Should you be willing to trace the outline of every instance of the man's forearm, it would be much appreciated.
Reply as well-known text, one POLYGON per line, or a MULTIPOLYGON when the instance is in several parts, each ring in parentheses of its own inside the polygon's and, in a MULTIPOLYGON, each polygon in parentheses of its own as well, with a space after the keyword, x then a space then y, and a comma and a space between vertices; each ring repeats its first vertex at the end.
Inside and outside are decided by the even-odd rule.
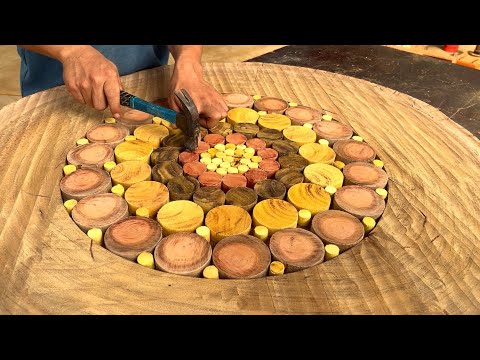
POLYGON ((202 45, 169 45, 169 50, 174 58, 176 63, 188 62, 191 63, 200 64, 202 55, 202 45))
POLYGON ((88 45, 17 45, 27 50, 31 51, 53 58, 62 62, 70 55, 74 52, 81 51, 86 49, 90 50, 94 48, 88 45))

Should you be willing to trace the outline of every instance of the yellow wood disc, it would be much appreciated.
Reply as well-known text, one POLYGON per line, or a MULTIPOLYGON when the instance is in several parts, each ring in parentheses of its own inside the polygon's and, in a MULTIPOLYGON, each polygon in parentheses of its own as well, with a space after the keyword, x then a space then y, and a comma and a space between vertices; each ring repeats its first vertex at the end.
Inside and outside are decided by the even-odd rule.
POLYGON ((197 228, 203 224, 204 216, 204 212, 201 207, 192 201, 182 200, 176 200, 178 201, 173 201, 166 204, 160 209, 157 215, 157 219, 162 227, 164 236, 180 232, 194 232, 197 228))
POLYGON ((325 187, 329 185, 333 186, 337 189, 341 188, 343 184, 344 180, 344 176, 342 172, 334 166, 326 164, 317 163, 306 166, 304 170, 304 174, 306 181, 325 187))
POLYGON ((273 113, 269 114, 267 114, 259 117, 258 122, 260 128, 265 128, 274 129, 280 131, 281 131, 290 126, 291 126, 291 121, 287 116, 279 114, 273 113))
POLYGON ((242 234, 246 235, 250 234, 252 221, 250 216, 247 211, 237 206, 231 205, 221 205, 209 211, 205 219, 205 224, 210 230, 212 244, 215 244, 222 239, 229 236, 238 235, 242 234))
POLYGON ((114 185, 121 184, 124 188, 128 188, 134 184, 142 181, 146 181, 151 179, 151 167, 147 164, 141 161, 126 161, 116 165, 111 171, 110 174, 114 185))
POLYGON ((260 202, 254 207, 252 215, 253 215, 253 221, 255 226, 263 226, 267 228, 269 236, 270 236, 277 231, 287 228, 297 228, 298 213, 295 207, 287 201, 276 199, 268 199, 260 202))
POLYGON ((319 185, 314 184, 310 183, 300 183, 292 186, 288 191, 287 195, 287 199, 293 206, 299 210, 306 209, 310 211, 312 215, 314 215, 320 212, 328 210, 331 202, 331 198, 329 194, 319 185))
POLYGON ((316 143, 310 143, 302 145, 299 149, 299 154, 311 164, 318 163, 329 164, 333 164, 336 155, 332 148, 316 143))
POLYGON ((293 125, 287 127, 283 130, 283 134, 285 138, 294 142, 300 145, 311 143, 316 143, 316 134, 313 130, 303 126, 293 125))
POLYGON ((124 197, 128 204, 130 213, 135 216, 136 210, 140 208, 147 208, 149 212, 149 217, 154 218, 160 208, 169 201, 169 191, 165 185, 159 182, 153 181, 143 181, 133 185, 126 190, 124 197))
POLYGON ((259 117, 258 113, 256 111, 249 108, 235 108, 228 111, 227 118, 228 123, 229 123, 234 126, 240 123, 247 123, 256 124, 257 121, 259 117))
POLYGON ((161 141, 163 138, 169 135, 169 131, 167 127, 157 124, 149 124, 143 125, 138 127, 134 132, 135 137, 138 139, 146 142, 153 146, 154 149, 160 147, 161 141))
POLYGON ((133 160, 145 162, 145 163, 149 164, 150 160, 150 156, 153 151, 153 146, 145 141, 139 140, 134 140, 132 141, 124 142, 118 145, 115 149, 115 156, 117 164, 125 161, 129 161, 133 160))

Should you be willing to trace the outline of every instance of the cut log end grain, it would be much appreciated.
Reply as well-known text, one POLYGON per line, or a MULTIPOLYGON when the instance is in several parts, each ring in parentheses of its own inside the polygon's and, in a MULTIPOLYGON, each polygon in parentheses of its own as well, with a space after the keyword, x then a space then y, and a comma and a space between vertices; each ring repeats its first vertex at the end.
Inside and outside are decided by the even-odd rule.
POLYGON ((273 97, 263 97, 254 102, 254 109, 257 111, 266 111, 267 113, 284 114, 285 110, 288 108, 288 104, 285 100, 273 97))
POLYGON ((125 107, 121 107, 120 118, 116 120, 116 122, 124 125, 129 128, 131 134, 133 134, 136 128, 142 125, 151 124, 153 120, 153 116, 149 114, 136 110, 125 107))
POLYGON ((169 191, 171 201, 180 200, 192 200, 193 195, 196 190, 200 188, 200 184, 198 180, 192 177, 188 176, 178 176, 168 180, 167 187, 169 191))
POLYGON ((306 166, 303 173, 307 182, 319 185, 323 187, 329 186, 333 186, 337 189, 341 188, 343 184, 344 178, 342 171, 332 165, 317 163, 306 166))
POLYGON ((320 163, 325 164, 333 164, 336 155, 332 148, 322 145, 318 143, 311 143, 303 145, 299 148, 299 154, 310 164, 320 163))
POLYGON ((276 199, 267 199, 259 202, 253 209, 253 221, 255 226, 265 226, 269 231, 270 236, 281 229, 290 228, 297 228, 298 213, 295 207, 287 201, 276 199))
POLYGON ((333 198, 334 209, 342 210, 351 214, 360 219, 364 217, 368 216, 376 220, 382 215, 385 209, 385 201, 373 190, 367 187, 355 185, 348 185, 337 190, 333 198))
POLYGON ((180 164, 180 165, 184 166, 186 163, 193 162, 198 162, 199 160, 199 154, 195 152, 185 151, 184 151, 179 154, 178 160, 180 164))
POLYGON ((277 140, 272 143, 272 149, 273 149, 277 151, 279 155, 279 157, 293 154, 297 154, 298 151, 300 147, 299 145, 293 142, 286 140, 277 140))
POLYGON ((151 155, 153 151, 153 147, 148 143, 141 140, 134 140, 132 141, 127 141, 120 144, 115 148, 115 157, 117 164, 125 161, 142 161, 149 164, 151 155))
POLYGON ((293 186, 288 190, 287 197, 288 200, 297 210, 306 209, 308 210, 314 215, 320 212, 328 210, 331 202, 331 198, 329 194, 319 185, 308 183, 301 183, 293 186))
POLYGON ((278 161, 279 165, 280 163, 281 169, 291 169, 300 172, 302 172, 307 165, 308 165, 308 161, 306 160, 301 156, 297 154, 287 154, 289 155, 279 156, 278 161))
POLYGON ((294 185, 297 184, 302 183, 304 180, 304 176, 300 171, 292 169, 281 169, 277 171, 275 175, 275 179, 283 183, 286 187, 288 189, 294 185))
POLYGON ((154 150, 151 155, 151 162, 152 166, 164 161, 172 161, 177 162, 179 158, 180 151, 179 150, 175 148, 166 147, 162 147, 154 150))
POLYGON ((260 129, 259 128, 256 124, 248 123, 239 123, 234 126, 234 129, 235 133, 239 133, 243 135, 248 139, 252 139, 256 136, 260 129))
POLYGON ((230 189, 238 187, 246 187, 247 185, 247 180, 245 176, 240 174, 228 174, 223 177, 222 182, 222 189, 225 193, 229 191, 230 189))
POLYGON ((131 216, 110 226, 105 233, 104 240, 105 247, 113 253, 131 261, 135 261, 142 252, 152 252, 162 237, 162 228, 158 222, 149 218, 143 217, 131 216))
POLYGON ((212 259, 214 264, 218 269, 220 278, 239 279, 252 279, 266 276, 270 264, 271 258, 270 251, 263 241, 249 235, 237 235, 228 237, 220 241, 214 249, 212 259))
POLYGON ((258 131, 256 136, 261 139, 265 141, 267 147, 271 147, 273 142, 275 141, 282 140, 283 138, 283 134, 281 131, 274 129, 269 129, 265 128, 258 131))
POLYGON ((148 143, 155 149, 160 147, 161 142, 165 137, 169 135, 169 130, 165 126, 158 124, 149 124, 147 125, 143 125, 136 128, 134 132, 134 136, 138 139, 148 143))
POLYGON ((291 126, 291 122, 289 118, 287 116, 274 113, 269 114, 263 115, 258 118, 258 124, 261 129, 267 128, 268 129, 274 129, 279 131, 283 131, 287 127, 291 126))
POLYGON ((114 153, 113 148, 106 144, 94 143, 84 145, 78 146, 74 148, 67 153, 67 162, 72 165, 79 166, 96 166, 101 168, 105 162, 112 161, 114 160, 114 153))
POLYGON ((210 229, 211 235, 211 241, 213 246, 218 242, 224 238, 230 236, 243 234, 248 235, 251 230, 252 221, 250 216, 247 211, 239 207, 231 205, 223 205, 211 209, 207 214, 205 220, 205 225, 210 229))
POLYGON ((282 262, 285 265, 286 273, 296 272, 319 264, 324 261, 325 251, 323 242, 318 236, 307 230, 298 229, 286 229, 278 231, 270 238, 269 246, 274 260, 282 262))
POLYGON ((284 129, 283 132, 284 138, 294 142, 300 146, 309 143, 315 143, 317 138, 316 133, 312 130, 304 126, 299 126, 293 125, 284 129))
POLYGON ((205 187, 201 187, 197 189, 193 195, 193 200, 204 212, 206 214, 212 209, 225 204, 225 199, 226 197, 224 192, 218 187, 207 186, 205 187))
POLYGON ((183 167, 183 171, 186 176, 190 176, 196 178, 197 178, 207 170, 206 165, 198 161, 194 161, 192 162, 187 162, 183 167))
POLYGON ((281 166, 280 163, 272 159, 265 159, 261 161, 260 160, 259 167, 260 169, 265 171, 267 174, 267 178, 270 179, 274 177, 275 173, 279 170, 281 166))
POLYGON ((72 211, 72 218, 79 228, 86 233, 90 228, 98 228, 104 231, 110 226, 124 218, 128 217, 128 205, 124 199, 114 194, 108 193, 110 194, 98 194, 88 196, 79 201, 72 211))
POLYGON ((256 168, 252 168, 246 172, 245 176, 247 180, 247 185, 248 187, 253 188, 257 182, 267 179, 267 172, 261 169, 256 168))
POLYGON ((110 176, 105 170, 95 167, 83 167, 75 171, 64 177, 60 182, 60 188, 62 195, 64 201, 71 199, 80 200, 87 196, 102 193, 109 193, 112 186, 110 176))
POLYGON ((150 180, 152 171, 151 167, 146 163, 142 161, 126 161, 116 165, 111 171, 110 174, 112 181, 114 185, 120 184, 126 189, 132 185, 139 182, 144 181, 150 180))
POLYGON ((177 163, 173 161, 162 161, 164 162, 159 162, 153 167, 152 172, 152 177, 154 181, 160 182, 164 184, 167 184, 169 180, 175 177, 183 175, 183 170, 182 166, 177 163))
POLYGON ((207 134, 203 139, 203 141, 207 143, 210 147, 213 147, 218 144, 225 144, 225 137, 221 135, 217 134, 207 134))
POLYGON ((336 154, 336 159, 346 164, 359 161, 366 162, 371 162, 375 159, 376 155, 375 150, 371 146, 366 143, 353 140, 339 140, 333 145, 333 149, 336 154))
POLYGON ((347 164, 343 169, 343 173, 345 178, 345 185, 360 185, 368 187, 372 189, 383 188, 387 185, 388 179, 386 172, 379 167, 373 164, 364 162, 356 162, 347 164))
POLYGON ((114 148, 119 144, 124 141, 125 137, 130 134, 129 130, 126 126, 119 124, 111 124, 105 123, 96 126, 87 131, 86 138, 92 143, 103 143, 108 145, 114 148))
POLYGON ((233 128, 231 124, 224 122, 218 122, 215 126, 209 129, 210 133, 215 134, 217 134, 223 137, 225 137, 233 133, 233 128))
POLYGON ((245 123, 256 124, 259 117, 258 113, 255 110, 240 107, 229 110, 227 114, 227 122, 234 126, 240 123, 245 123))
POLYGON ((257 155, 261 157, 264 160, 270 159, 275 160, 277 160, 278 156, 278 152, 275 150, 271 148, 264 148, 257 150, 257 155))
POLYGON ((252 96, 244 94, 238 93, 227 93, 222 95, 223 98, 229 109, 240 108, 250 108, 253 106, 254 100, 252 96))
POLYGON ((253 189, 245 187, 236 187, 238 188, 233 188, 229 190, 226 194, 226 205, 232 205, 237 206, 243 209, 248 212, 252 210, 257 203, 258 198, 256 193, 253 189))
POLYGON ((308 123, 312 124, 317 121, 321 120, 322 114, 320 111, 306 106, 293 106, 295 107, 290 107, 285 111, 285 115, 290 118, 293 125, 302 125, 308 123))
POLYGON ((176 200, 178 201, 173 201, 166 204, 160 209, 157 215, 157 219, 162 227, 163 229, 164 235, 168 235, 179 232, 194 232, 196 228, 197 228, 203 224, 204 212, 200 206, 193 202, 184 200, 176 200))
POLYGON ((268 180, 263 180, 256 183, 254 187, 254 190, 257 194, 259 201, 267 199, 278 199, 283 200, 286 194, 286 188, 284 184, 277 180, 267 179, 268 180))
POLYGON ((364 237, 364 228, 359 219, 343 211, 333 210, 329 210, 327 211, 316 214, 312 220, 311 231, 317 235, 322 240, 325 245, 332 244, 337 246, 342 251, 344 251, 359 243, 364 237))
POLYGON ((203 141, 200 141, 199 140, 197 149, 194 151, 198 154, 202 154, 200 153, 207 152, 209 148, 210 150, 210 145, 207 143, 203 141))
POLYGON ((347 140, 351 138, 353 134, 353 129, 349 126, 345 124, 341 123, 337 121, 319 121, 314 124, 313 129, 317 136, 317 140, 320 139, 324 139, 328 140, 330 147, 336 142, 340 140, 347 140))
POLYGON ((221 188, 222 181, 222 177, 223 176, 218 173, 210 171, 209 171, 202 173, 198 178, 199 184, 203 187, 207 187, 209 186, 214 187, 221 188))
POLYGON ((129 206, 129 211, 132 215, 136 214, 136 210, 140 208, 147 208, 149 212, 149 216, 153 218, 157 213, 159 209, 169 201, 169 191, 165 185, 159 182, 151 181, 143 181, 130 186, 125 193, 125 199, 129 206))
POLYGON ((227 135, 226 138, 225 137, 227 143, 238 145, 244 145, 247 140, 246 136, 242 134, 238 133, 234 133, 227 135))
POLYGON ((266 143, 264 140, 257 138, 253 138, 246 141, 246 146, 252 148, 257 152, 261 149, 267 148, 266 147, 266 143))
POLYGON ((154 252, 155 266, 158 270, 179 275, 195 277, 199 277, 202 273, 204 268, 208 266, 211 260, 212 253, 212 249, 209 243, 202 237, 196 234, 184 232, 181 232, 167 236, 160 240, 154 252))
POLYGON ((183 150, 187 139, 183 133, 179 133, 181 134, 173 134, 169 135, 162 139, 161 144, 165 147, 169 147, 174 148, 179 150, 183 150))

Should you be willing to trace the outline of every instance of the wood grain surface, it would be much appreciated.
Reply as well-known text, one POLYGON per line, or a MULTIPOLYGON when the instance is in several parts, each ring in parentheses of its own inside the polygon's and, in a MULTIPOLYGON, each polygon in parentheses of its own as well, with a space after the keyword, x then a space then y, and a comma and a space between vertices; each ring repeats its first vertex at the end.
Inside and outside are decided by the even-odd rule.
MULTIPOLYGON (((92 242, 70 219, 62 203, 59 186, 67 153, 90 128, 102 122, 105 115, 75 102, 63 86, 26 97, 3 108, 0 112, 0 184, 4 190, 0 193, 0 312, 8 314, 167 314, 286 314, 341 313, 370 314, 472 314, 480 312, 480 196, 477 188, 480 175, 480 145, 478 139, 428 104, 396 91, 355 78, 306 68, 254 63, 222 64, 204 64, 204 76, 218 91, 271 95, 330 112, 340 122, 347 123, 375 149, 390 179, 387 207, 378 224, 359 245, 329 261, 296 273, 250 280, 210 280, 189 278, 155 271, 126 260, 99 246, 92 246, 92 242)), ((132 74, 121 78, 126 90, 148 100, 165 97, 172 67, 161 67, 132 74)))

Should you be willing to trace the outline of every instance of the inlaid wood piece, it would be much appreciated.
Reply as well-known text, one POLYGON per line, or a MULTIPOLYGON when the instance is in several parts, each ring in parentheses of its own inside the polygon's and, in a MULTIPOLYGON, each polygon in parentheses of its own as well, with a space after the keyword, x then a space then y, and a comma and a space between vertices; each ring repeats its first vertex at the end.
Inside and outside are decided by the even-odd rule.
POLYGON ((240 108, 250 108, 253 106, 254 100, 252 96, 244 94, 238 93, 226 93, 228 94, 223 94, 222 96, 229 109, 240 108))
POLYGON ((228 174, 223 177, 222 182, 222 189, 225 193, 229 191, 230 189, 238 187, 246 187, 247 185, 247 180, 245 176, 237 173, 238 174, 228 174))
POLYGON ((333 244, 329 244, 325 245, 325 261, 331 260, 339 255, 340 251, 339 247, 333 244))
POLYGON ((315 143, 316 139, 316 135, 314 131, 304 126, 291 125, 285 128, 283 131, 284 138, 294 142, 300 146, 306 144, 311 143, 315 143))
POLYGON ((67 154, 67 162, 72 165, 79 166, 96 166, 102 168, 104 163, 110 161, 114 161, 114 154, 113 150, 110 146, 106 144, 94 143, 78 146, 70 150, 67 154))
POLYGON ((267 173, 267 178, 270 179, 274 177, 275 173, 279 170, 280 170, 280 163, 272 159, 264 159, 266 160, 262 160, 259 164, 259 168, 267 173))
POLYGON ((293 142, 286 140, 278 140, 273 142, 272 143, 272 149, 276 150, 278 153, 279 157, 297 153, 300 147, 299 145, 293 142))
POLYGON ((257 111, 265 111, 269 114, 271 113, 280 114, 284 114, 285 110, 288 108, 288 104, 285 100, 273 97, 263 97, 254 102, 254 109, 257 111))
POLYGON ((199 141, 198 144, 197 150, 195 152, 199 154, 203 153, 204 152, 208 151, 209 148, 210 150, 210 145, 207 143, 203 141, 199 141))
POLYGON ((127 108, 122 106, 121 109, 120 118, 115 121, 128 127, 131 134, 133 134, 136 128, 142 125, 151 124, 153 119, 153 116, 149 114, 136 110, 127 108))
POLYGON ((169 180, 175 177, 183 175, 183 170, 182 166, 177 163, 173 161, 164 161, 156 163, 158 164, 154 166, 151 171, 153 180, 160 182, 164 184, 167 184, 169 180))
POLYGON ((179 200, 175 201, 172 201, 164 205, 159 211, 156 218, 162 227, 164 235, 169 235, 173 233, 184 232, 194 232, 196 228, 197 228, 203 224, 204 217, 204 213, 201 207, 194 202, 183 200, 179 200))
POLYGON ((261 157, 264 160, 268 159, 277 160, 278 156, 278 152, 275 150, 271 148, 262 148, 257 151, 257 155, 261 157))
POLYGON ((60 182, 60 188, 62 195, 64 201, 71 199, 80 200, 85 197, 91 195, 110 192, 112 186, 111 179, 108 173, 102 169, 95 167, 83 167, 62 178, 60 182))
POLYGON ((311 231, 314 233, 323 241, 325 245, 332 244, 338 246, 341 252, 342 252, 358 244, 364 238, 364 228, 361 222, 355 217, 343 211, 335 210, 329 210, 316 214, 312 220, 311 231))
POLYGON ((355 185, 349 185, 338 189, 333 198, 333 203, 334 209, 343 210, 353 215, 359 219, 368 216, 376 220, 382 215, 385 209, 385 201, 373 190, 367 187, 355 185))
POLYGON ((301 183, 291 186, 287 193, 287 199, 297 210, 306 209, 310 211, 314 215, 320 212, 328 210, 331 202, 331 198, 329 194, 319 185, 314 184, 310 183, 301 183))
POLYGON ((211 230, 211 242, 213 247, 221 240, 229 236, 245 234, 243 235, 247 235, 251 232, 252 219, 246 210, 237 206, 229 205, 221 205, 210 210, 205 217, 205 225, 211 230))
POLYGON ((229 110, 227 114, 227 120, 231 125, 235 126, 240 123, 247 123, 256 124, 259 117, 258 113, 254 110, 245 108, 235 108, 230 110, 229 110))
POLYGON ((326 164, 333 164, 336 155, 332 148, 327 146, 316 143, 307 143, 309 144, 302 145, 299 149, 299 153, 304 159, 308 161, 309 164, 319 163, 326 164))
POLYGON ((271 113, 269 114, 259 116, 258 120, 258 124, 261 130, 262 129, 272 129, 280 131, 282 131, 286 128, 290 126, 291 126, 291 122, 289 118, 287 116, 278 114, 271 113))
POLYGON ((165 137, 169 135, 169 130, 165 126, 157 124, 149 124, 147 125, 143 125, 138 127, 134 132, 135 137, 138 139, 148 143, 155 149, 160 147, 161 142, 165 137))
POLYGON ((258 202, 266 199, 278 199, 283 200, 286 194, 286 188, 284 184, 277 180, 267 179, 268 180, 263 180, 256 183, 254 187, 254 191, 256 192, 258 197, 258 202))
POLYGON ((273 259, 282 262, 285 266, 285 272, 290 273, 302 270, 319 264, 324 261, 325 252, 324 245, 319 237, 311 232, 306 230, 297 228, 298 229, 286 229, 278 231, 271 236, 269 246, 273 259))
POLYGON ((251 139, 255 137, 259 131, 260 130, 258 126, 258 125, 251 123, 239 123, 234 126, 233 130, 237 133, 244 135, 247 139, 251 139))
POLYGON ((234 133, 227 135, 225 139, 227 143, 229 143, 237 145, 244 145, 247 140, 246 136, 240 133, 234 133))
POLYGON ((343 174, 345 178, 345 185, 360 185, 368 187, 372 189, 383 188, 387 185, 388 180, 388 176, 385 171, 381 169, 381 168, 370 163, 362 162, 354 162, 346 165, 343 170, 343 174))
POLYGON ((343 172, 331 165, 319 163, 309 165, 304 169, 303 173, 305 177, 305 180, 311 183, 319 185, 323 187, 329 186, 333 186, 337 189, 339 189, 343 186, 344 178, 343 172))
POLYGON ((267 228, 264 226, 256 226, 253 230, 253 235, 259 239, 265 242, 267 242, 268 238, 268 228, 267 228))
POLYGON ((138 182, 151 180, 152 169, 148 164, 142 161, 126 161, 116 165, 111 171, 110 174, 112 181, 114 185, 120 184, 126 189, 138 182))
POLYGON ((271 147, 274 141, 282 140, 283 138, 283 132, 275 129, 271 129, 265 128, 258 131, 256 136, 261 139, 265 141, 267 147, 271 147))
POLYGON ((200 184, 198 180, 192 177, 188 176, 176 176, 168 181, 167 186, 170 196, 170 201, 181 200, 190 200, 191 202, 194 193, 199 187, 200 189, 200 184))
POLYGON ((285 265, 279 261, 272 261, 269 268, 269 276, 272 276, 283 275, 285 271, 285 265))
POLYGON ((186 141, 185 135, 182 133, 178 134, 173 134, 169 135, 162 139, 162 143, 161 141, 162 146, 175 148, 179 150, 183 150, 184 149, 184 145, 186 141))
POLYGON ((186 163, 191 162, 198 162, 199 160, 199 154, 195 152, 185 151, 184 151, 179 154, 178 160, 180 164, 180 165, 184 166, 186 163))
POLYGON ((218 144, 225 144, 225 137, 221 135, 217 134, 207 134, 203 139, 203 141, 207 143, 211 147, 213 147, 218 144))
MULTIPOLYGON (((76 171, 77 169, 78 168, 74 165, 68 164, 63 167, 63 172, 65 176, 66 176, 76 171)), ((111 162, 106 162, 109 163, 111 162)))
POLYGON ((128 217, 128 206, 126 202, 123 198, 113 194, 110 193, 106 194, 98 194, 88 196, 80 200, 71 212, 72 218, 79 228, 86 233, 90 228, 99 228, 104 232, 108 227, 124 218, 128 217))
POLYGON ((151 157, 151 162, 152 166, 164 161, 172 161, 177 162, 179 158, 180 150, 176 149, 177 148, 166 147, 163 147, 156 149, 152 152, 151 157))
POLYGON ((212 209, 225 204, 226 197, 224 192, 218 187, 210 186, 204 186, 206 187, 201 187, 197 189, 193 195, 193 201, 201 207, 205 214, 206 214, 212 209))
POLYGON ((304 182, 304 176, 300 171, 292 169, 286 168, 288 169, 282 169, 278 170, 275 174, 275 179, 283 183, 286 187, 288 189, 294 185, 300 183, 304 182))
POLYGON ((304 228, 308 228, 310 226, 310 222, 312 217, 312 213, 309 210, 305 209, 300 209, 298 212, 298 224, 297 222, 298 227, 304 228))
POLYGON ((210 229, 206 226, 202 226, 204 225, 200 226, 195 230, 196 234, 197 234, 203 237, 206 241, 210 242, 211 238, 210 237, 210 229))
POLYGON ((218 270, 214 265, 208 265, 203 271, 203 277, 207 279, 219 279, 219 275, 218 270))
POLYGON ((153 254, 149 252, 141 252, 137 257, 137 263, 145 267, 152 269, 156 268, 155 267, 154 261, 153 254))
POLYGON ((220 136, 225 137, 233 133, 233 128, 231 124, 230 123, 222 122, 218 122, 215 126, 209 129, 210 133, 215 134, 222 135, 220 136))
POLYGON ((196 178, 198 178, 202 173, 206 172, 206 165, 198 161, 192 161, 194 162, 189 162, 184 165, 183 167, 183 171, 186 176, 190 176, 196 178))
POLYGON ((257 138, 253 138, 246 141, 246 146, 252 148, 257 152, 258 152, 258 150, 266 148, 266 143, 264 140, 257 138))
POLYGON ((214 249, 212 257, 213 263, 217 268, 219 272, 220 278, 235 279, 253 279, 266 276, 271 260, 270 251, 264 242, 250 235, 245 234, 227 237, 220 241, 214 249))
POLYGON ((298 215, 297 211, 293 205, 287 201, 276 199, 268 199, 259 202, 254 208, 252 215, 254 226, 265 226, 269 231, 269 236, 282 229, 291 228, 296 228, 297 225, 298 215))
POLYGON ((304 169, 308 164, 307 160, 306 160, 301 156, 297 154, 287 154, 289 155, 279 156, 278 161, 279 165, 280 163, 281 169, 291 169, 300 172, 302 172, 304 169))
POLYGON ((126 136, 129 135, 129 130, 126 126, 119 124, 111 124, 103 123, 105 124, 100 124, 92 128, 87 131, 86 136, 90 143, 101 143, 106 144, 114 148, 119 144, 123 142, 126 136))
POLYGON ((103 234, 101 229, 96 228, 92 228, 87 231, 87 235, 92 241, 94 243, 100 246, 104 245, 103 244, 103 234))
POLYGON ((339 140, 333 145, 333 149, 336 154, 336 159, 346 164, 353 162, 363 161, 364 162, 372 162, 376 156, 376 152, 370 145, 366 143, 353 140, 339 140))
POLYGON ((150 218, 154 218, 160 208, 169 201, 169 191, 165 185, 159 182, 153 181, 142 181, 131 186, 126 190, 124 196, 129 206, 129 211, 131 215, 135 215, 138 208, 148 208, 150 218))
POLYGON ((307 123, 311 123, 312 124, 316 122, 321 120, 322 114, 320 111, 306 106, 296 105, 298 106, 290 107, 285 111, 285 115, 289 117, 293 125, 303 125, 307 123))
POLYGON ((109 227, 105 233, 104 240, 105 247, 110 251, 119 256, 131 261, 135 261, 142 252, 152 252, 162 237, 162 229, 158 222, 149 218, 133 216, 131 216, 117 222, 109 227))
POLYGON ((315 123, 313 127, 313 131, 317 134, 317 139, 325 139, 329 141, 329 145, 332 146, 336 142, 340 140, 347 140, 351 138, 353 134, 353 129, 349 125, 335 121, 320 121, 315 123))
POLYGON ((212 254, 212 249, 208 242, 202 237, 196 234, 184 232, 180 232, 167 236, 160 240, 154 252, 155 265, 156 269, 166 272, 184 276, 199 277, 203 271, 210 263, 212 254))
POLYGON ((261 169, 256 168, 252 168, 246 172, 245 176, 247 180, 247 185, 248 187, 253 188, 257 182, 267 179, 267 172, 261 169))
POLYGON ((225 200, 227 205, 232 205, 240 207, 248 212, 252 210, 257 203, 258 198, 256 193, 253 189, 246 187, 236 187, 238 188, 233 188, 229 190, 226 194, 225 200))
POLYGON ((214 187, 221 188, 222 180, 222 176, 216 172, 208 171, 203 173, 198 177, 198 180, 201 186, 204 187, 210 186, 214 187))
POLYGON ((148 143, 141 140, 134 140, 132 141, 126 141, 118 145, 115 149, 115 160, 118 164, 125 161, 142 161, 148 164, 150 163, 150 157, 153 151, 153 147, 148 143))

